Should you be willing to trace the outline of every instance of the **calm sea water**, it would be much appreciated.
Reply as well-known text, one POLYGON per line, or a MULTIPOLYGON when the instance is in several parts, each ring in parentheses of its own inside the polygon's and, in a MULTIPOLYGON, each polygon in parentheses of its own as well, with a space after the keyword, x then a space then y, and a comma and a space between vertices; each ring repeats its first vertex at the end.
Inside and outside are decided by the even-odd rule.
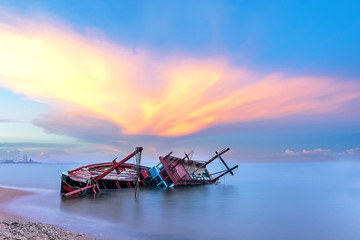
POLYGON ((62 226, 70 230, 83 232, 101 239, 241 239, 246 240, 259 239, 290 239, 320 239, 360 239, 360 162, 318 162, 316 163, 282 163, 260 164, 241 163, 234 176, 229 176, 220 184, 214 185, 165 189, 141 189, 139 199, 135 200, 132 188, 72 199, 63 200, 59 193, 61 172, 75 168, 80 165, 70 164, 48 164, 0 165, 0 185, 31 189, 37 193, 17 200, 6 207, 12 211, 36 221, 44 221, 62 226))

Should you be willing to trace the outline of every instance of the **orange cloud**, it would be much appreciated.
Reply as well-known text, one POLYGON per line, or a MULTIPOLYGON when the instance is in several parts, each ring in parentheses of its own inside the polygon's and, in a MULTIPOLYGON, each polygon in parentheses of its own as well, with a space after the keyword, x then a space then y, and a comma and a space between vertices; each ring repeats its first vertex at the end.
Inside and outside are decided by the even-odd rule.
POLYGON ((114 152, 119 153, 126 156, 127 155, 130 153, 124 152, 116 148, 109 145, 98 145, 96 146, 100 149, 111 151, 109 152, 114 152))
POLYGON ((23 94, 34 100, 48 103, 56 110, 74 115, 80 114, 109 121, 119 126, 125 134, 148 134, 164 136, 174 136, 190 134, 214 125, 258 119, 276 118, 294 114, 334 112, 347 102, 360 96, 359 85, 351 82, 340 82, 332 78, 308 76, 290 76, 279 73, 263 75, 250 70, 230 66, 224 58, 204 59, 177 56, 160 58, 143 49, 133 50, 125 46, 114 43, 102 36, 80 34, 56 23, 27 20, 10 14, 0 19, 0 86, 10 89, 16 93, 23 94))

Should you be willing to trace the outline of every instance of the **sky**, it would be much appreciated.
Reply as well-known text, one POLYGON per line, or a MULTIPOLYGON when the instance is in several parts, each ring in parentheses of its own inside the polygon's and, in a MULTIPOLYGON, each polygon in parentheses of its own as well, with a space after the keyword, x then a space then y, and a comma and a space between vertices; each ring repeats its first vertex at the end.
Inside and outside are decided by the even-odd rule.
POLYGON ((177 157, 193 150, 195 159, 209 159, 215 152, 230 146, 225 158, 232 162, 282 162, 359 160, 360 154, 360 3, 356 1, 123 1, 32 1, 0 0, 0 159, 12 158, 21 159, 25 153, 34 160, 42 162, 86 162, 109 161, 117 156, 121 158, 132 152, 136 146, 144 147, 143 159, 147 162, 156 162, 158 157, 172 151, 177 157))

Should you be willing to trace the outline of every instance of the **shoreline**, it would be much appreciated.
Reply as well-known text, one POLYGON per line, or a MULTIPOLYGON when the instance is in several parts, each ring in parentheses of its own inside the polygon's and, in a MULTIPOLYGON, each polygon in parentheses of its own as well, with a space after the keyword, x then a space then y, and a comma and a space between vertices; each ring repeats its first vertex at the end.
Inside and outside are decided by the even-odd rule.
POLYGON ((8 212, 4 206, 17 198, 23 197, 28 195, 33 194, 33 193, 26 191, 8 188, 2 187, 0 187, 0 221, 7 220, 25 221, 29 219, 25 218, 12 213, 8 212))
POLYGON ((58 226, 50 224, 38 222, 33 222, 26 218, 12 213, 6 210, 6 204, 11 202, 18 198, 33 194, 35 194, 31 192, 22 190, 0 187, 0 239, 52 239, 87 240, 94 239, 80 233, 72 232, 66 230, 58 226))

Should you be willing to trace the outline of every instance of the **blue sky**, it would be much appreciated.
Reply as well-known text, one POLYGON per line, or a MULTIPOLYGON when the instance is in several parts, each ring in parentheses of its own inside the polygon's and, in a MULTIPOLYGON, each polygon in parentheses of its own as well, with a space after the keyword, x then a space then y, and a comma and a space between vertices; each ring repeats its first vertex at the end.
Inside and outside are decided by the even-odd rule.
POLYGON ((360 61, 358 44, 360 37, 360 18, 357 13, 360 9, 359 3, 355 1, 303 1, 299 2, 289 1, 166 1, 76 1, 67 4, 60 1, 2 1, 4 6, 24 14, 47 15, 68 23, 73 27, 82 31, 91 28, 98 29, 114 40, 127 44, 131 47, 149 47, 165 53, 176 51, 193 52, 203 55, 224 54, 230 56, 234 63, 238 63, 261 66, 265 69, 270 68, 287 69, 298 72, 309 71, 331 74, 348 75, 355 78, 359 76, 359 69, 356 63, 360 61))
MULTIPOLYGON (((93 54, 99 48, 103 67, 129 62, 128 68, 137 68, 136 73, 141 75, 122 80, 122 76, 109 66, 113 84, 129 83, 127 92, 116 91, 120 95, 134 95, 138 91, 145 98, 138 102, 134 96, 115 99, 136 107, 146 104, 146 112, 135 111, 142 120, 150 113, 150 120, 143 122, 134 118, 134 125, 124 120, 132 110, 108 101, 98 105, 84 103, 86 96, 80 101, 65 90, 58 96, 56 91, 51 92, 42 85, 53 85, 51 72, 40 82, 29 76, 0 69, 0 158, 12 151, 25 152, 39 161, 96 161, 131 152, 134 146, 143 145, 149 161, 170 151, 180 154, 194 149, 199 157, 209 158, 214 151, 229 146, 232 150, 228 157, 233 161, 293 161, 358 159, 360 150, 360 113, 359 109, 360 61, 360 3, 356 1, 186 1, 13 1, 0 1, 1 12, 12 17, 0 17, 0 28, 5 37, 16 34, 26 46, 33 36, 48 42, 60 51, 69 52, 79 47, 87 46, 74 57, 74 66, 83 66, 84 60, 80 53, 93 54), (188 100, 178 104, 169 96, 154 96, 154 92, 171 88, 177 86, 173 93, 188 100), (189 115, 182 121, 170 118, 163 121, 162 126, 155 126, 158 121, 169 115, 177 116, 173 109, 185 109, 176 119, 189 115), (250 97, 260 94, 259 98, 251 100, 244 105, 240 93, 250 97), (170 103, 157 111, 153 109, 163 100, 170 103), (218 96, 209 111, 209 95, 218 96), (54 36, 70 43, 60 43, 51 37, 51 31, 55 32, 54 36), (190 117, 190 112, 201 112, 201 119, 190 117), (122 57, 112 53, 109 48, 126 53, 122 57), (100 111, 98 106, 108 106, 114 111, 100 111), (138 89, 129 87, 134 80, 138 85, 138 89), (31 90, 38 83, 40 91, 31 90), (225 101, 230 94, 234 99, 225 101), (217 103, 225 103, 217 109, 217 103), (180 73, 182 84, 177 77, 180 73), (208 83, 208 88, 200 89, 208 83)), ((8 55, 15 55, 26 63, 21 51, 10 50, 8 55)), ((89 72, 83 80, 92 84, 92 78, 101 79, 89 72)), ((104 91, 114 99, 116 94, 106 87, 104 91)), ((39 69, 33 76, 45 76, 39 69)), ((18 72, 24 71, 23 66, 18 66, 18 72)), ((4 54, 3 63, 9 62, 4 54)), ((69 85, 63 84, 64 89, 69 89, 69 85)), ((44 57, 43 62, 52 62, 44 57)), ((59 76, 56 81, 63 82, 59 76)), ((96 97, 88 96, 90 101, 96 97)))

